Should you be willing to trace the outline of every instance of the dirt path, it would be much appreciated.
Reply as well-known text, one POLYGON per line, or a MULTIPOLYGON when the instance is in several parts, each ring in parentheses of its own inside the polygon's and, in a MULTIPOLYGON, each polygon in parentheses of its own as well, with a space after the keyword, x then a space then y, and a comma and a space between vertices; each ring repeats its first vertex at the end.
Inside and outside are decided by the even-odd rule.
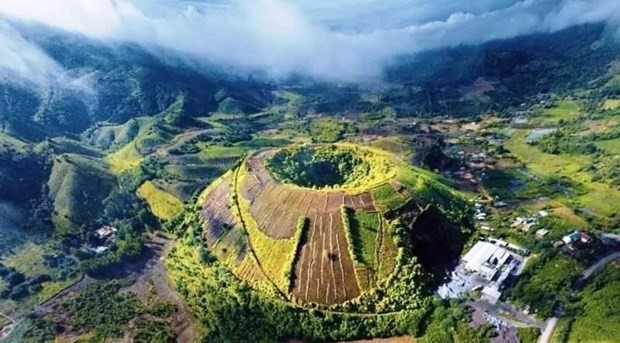
POLYGON ((97 281, 89 277, 84 274, 81 274, 80 278, 74 283, 61 290, 53 296, 37 305, 35 308, 35 312, 44 308, 48 305, 53 303, 57 300, 71 293, 84 288, 89 285, 97 281))
POLYGON ((140 272, 132 276, 135 280, 133 284, 121 290, 121 292, 134 292, 144 302, 167 302, 175 305, 176 310, 172 315, 170 322, 172 328, 176 335, 176 342, 185 343, 191 343, 199 341, 201 334, 200 328, 195 318, 179 293, 175 290, 168 277, 165 268, 164 262, 167 255, 174 246, 175 242, 158 236, 154 236, 146 244, 148 249, 153 250, 153 255, 146 263, 140 272))
POLYGON ((215 129, 210 128, 208 129, 203 129, 187 131, 179 134, 173 138, 169 146, 165 147, 161 147, 156 150, 155 154, 162 156, 167 156, 172 149, 177 149, 181 146, 186 142, 202 134, 212 133, 215 129))
MULTIPOLYGON (((121 279, 134 281, 130 285, 122 289, 121 292, 134 292, 144 303, 165 301, 175 305, 176 310, 172 315, 170 321, 171 326, 177 337, 176 342, 187 343, 192 343, 200 340, 201 332, 200 328, 186 304, 171 284, 167 276, 164 264, 165 257, 174 245, 175 241, 154 235, 151 235, 145 243, 146 251, 145 260, 135 263, 126 264, 115 272, 119 275, 110 275, 114 279, 121 279)), ((63 301, 66 296, 80 292, 90 285, 104 281, 87 276, 83 276, 77 282, 61 291, 50 299, 34 307, 33 312, 38 313, 54 313, 54 309, 63 301)))

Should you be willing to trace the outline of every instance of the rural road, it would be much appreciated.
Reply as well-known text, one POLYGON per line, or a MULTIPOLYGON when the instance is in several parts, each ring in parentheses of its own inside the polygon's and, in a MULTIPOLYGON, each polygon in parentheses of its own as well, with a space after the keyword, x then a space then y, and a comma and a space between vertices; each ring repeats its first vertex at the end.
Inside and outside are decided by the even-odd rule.
MULTIPOLYGON (((581 278, 577 280, 573 286, 574 291, 578 290, 581 286, 587 280, 607 264, 615 260, 620 258, 620 252, 616 252, 611 254, 604 257, 584 271, 581 278)), ((552 335, 559 320, 559 317, 551 317, 547 322, 544 330, 539 338, 538 343, 549 343, 552 335)))
POLYGON ((560 318, 556 317, 552 317, 547 321, 544 329, 538 341, 540 343, 548 343, 550 340, 557 324, 560 318))
POLYGON ((577 281, 577 285, 578 284, 582 282, 585 281, 602 268, 607 264, 619 258, 620 258, 620 252, 616 252, 616 253, 611 254, 603 258, 590 267, 584 271, 583 276, 577 281))

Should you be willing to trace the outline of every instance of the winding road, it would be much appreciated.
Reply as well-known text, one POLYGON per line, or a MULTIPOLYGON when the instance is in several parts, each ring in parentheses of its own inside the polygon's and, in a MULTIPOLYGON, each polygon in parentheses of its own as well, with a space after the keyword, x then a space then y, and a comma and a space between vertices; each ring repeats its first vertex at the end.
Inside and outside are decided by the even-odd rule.
MULTIPOLYGON (((573 291, 579 290, 582 285, 592 276, 606 265, 611 262, 615 260, 620 258, 620 252, 616 252, 611 254, 604 257, 588 268, 583 272, 582 277, 577 280, 573 286, 573 291)), ((556 326, 559 320, 559 317, 550 317, 547 322, 544 330, 539 338, 538 343, 549 343, 556 326)))

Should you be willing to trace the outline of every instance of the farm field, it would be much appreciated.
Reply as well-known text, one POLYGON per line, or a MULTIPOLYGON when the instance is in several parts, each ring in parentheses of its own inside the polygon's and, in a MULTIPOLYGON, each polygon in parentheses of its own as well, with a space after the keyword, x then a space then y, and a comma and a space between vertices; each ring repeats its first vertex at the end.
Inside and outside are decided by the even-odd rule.
POLYGON ((295 269, 295 283, 293 289, 293 296, 308 302, 327 304, 340 303, 356 297, 361 293, 356 279, 353 261, 349 252, 339 211, 326 213, 316 214, 310 218, 309 227, 310 234, 308 240, 301 250, 301 257, 295 269))
POLYGON ((373 212, 356 211, 350 214, 350 228, 353 239, 354 255, 356 256, 356 260, 368 267, 373 267, 375 263, 376 242, 381 223, 381 219, 379 215, 373 212))
POLYGON ((126 170, 136 167, 143 161, 143 157, 136 148, 135 143, 132 142, 127 144, 115 152, 106 157, 106 161, 110 164, 110 170, 118 174, 126 170))
MULTIPOLYGON (((201 214, 201 218, 203 225, 205 241, 208 247, 217 251, 216 247, 222 243, 225 248, 235 247, 238 240, 237 234, 231 232, 239 230, 232 230, 238 225, 237 220, 230 208, 230 201, 231 195, 230 190, 231 174, 221 179, 215 187, 209 189, 201 195, 201 200, 204 199, 201 214), (234 238, 226 240, 227 236, 231 236, 234 238)), ((244 259, 245 252, 245 248, 239 250, 236 261, 239 262, 244 259)))
POLYGON ((620 155, 620 138, 616 139, 600 141, 597 141, 595 144, 600 148, 609 152, 613 154, 620 155))
POLYGON ((543 113, 546 118, 551 121, 558 121, 562 119, 566 120, 576 117, 580 112, 580 107, 578 102, 570 100, 562 100, 560 101, 556 101, 552 107, 545 109, 543 113))
POLYGON ((159 188, 150 181, 147 181, 138 188, 137 195, 145 200, 151 209, 154 215, 161 219, 168 220, 173 218, 177 215, 180 214, 183 208, 183 204, 181 200, 159 188))
POLYGON ((602 106, 602 109, 607 110, 611 110, 615 109, 620 108, 620 100, 618 99, 607 99, 609 100, 605 100, 602 106))
POLYGON ((343 192, 322 192, 299 188, 277 182, 266 169, 261 160, 264 155, 251 156, 246 162, 246 169, 251 172, 251 176, 243 177, 240 181, 240 194, 250 205, 250 211, 260 230, 272 238, 289 238, 293 236, 298 218, 305 215, 309 216, 316 213, 338 211, 341 205, 345 204, 355 209, 374 209, 372 196, 368 193, 364 193, 356 195, 347 195, 343 192))
POLYGON ((506 143, 506 148, 520 160, 526 164, 528 170, 535 175, 546 179, 560 176, 569 179, 578 184, 583 186, 586 190, 585 194, 575 197, 576 200, 584 206, 589 208, 600 216, 606 216, 618 211, 620 207, 616 204, 620 204, 620 191, 598 182, 593 182, 590 174, 582 170, 582 167, 591 160, 591 156, 581 155, 570 155, 566 154, 554 155, 543 153, 537 147, 529 145, 524 140, 527 130, 516 130, 506 143), (608 201, 600 201, 600 199, 605 199, 608 201))

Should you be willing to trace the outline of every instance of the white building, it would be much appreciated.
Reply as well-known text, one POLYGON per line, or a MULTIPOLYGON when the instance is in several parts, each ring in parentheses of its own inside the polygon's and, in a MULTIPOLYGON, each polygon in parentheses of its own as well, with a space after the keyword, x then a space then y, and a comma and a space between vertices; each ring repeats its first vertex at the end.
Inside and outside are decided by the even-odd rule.
POLYGON ((489 242, 480 241, 475 244, 473 248, 468 251, 462 259, 465 264, 465 268, 470 271, 477 273, 489 281, 493 280, 501 269, 505 265, 512 259, 512 254, 505 248, 489 242))

